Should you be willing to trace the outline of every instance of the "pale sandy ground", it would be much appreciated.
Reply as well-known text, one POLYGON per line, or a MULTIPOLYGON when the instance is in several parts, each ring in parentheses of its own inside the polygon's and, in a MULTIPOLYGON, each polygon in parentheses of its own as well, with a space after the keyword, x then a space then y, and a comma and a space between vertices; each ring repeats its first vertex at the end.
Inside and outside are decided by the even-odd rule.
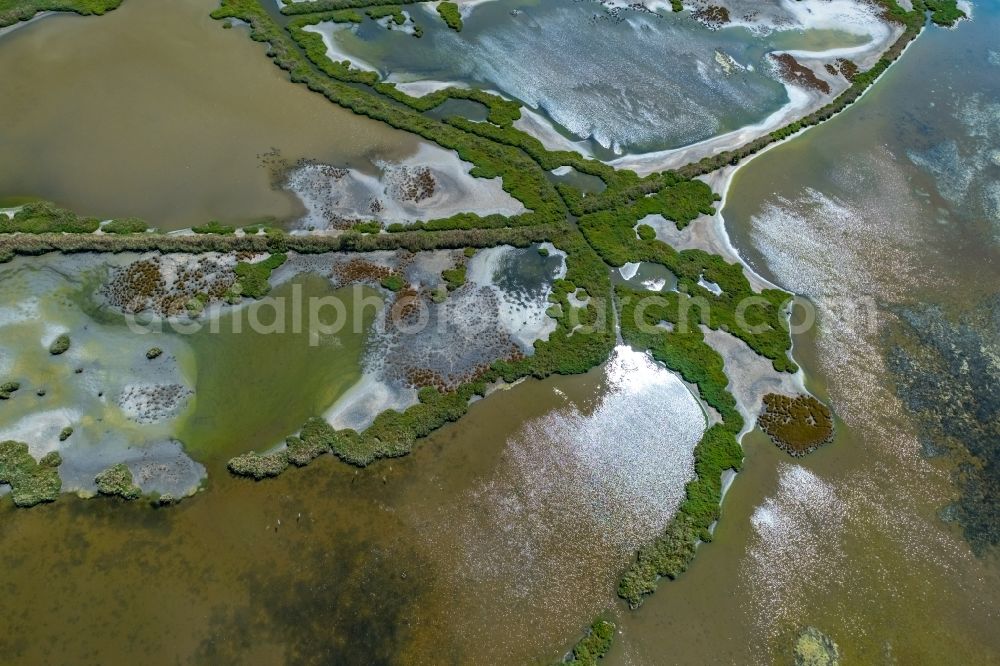
POLYGON ((308 212, 297 224, 300 228, 323 230, 330 226, 328 216, 332 214, 348 219, 377 220, 385 224, 398 223, 407 224, 417 220, 430 220, 467 212, 483 215, 496 214, 511 216, 526 212, 523 204, 505 192, 501 178, 486 179, 470 176, 473 164, 460 160, 457 153, 428 143, 421 143, 416 153, 396 163, 379 163, 380 174, 372 175, 353 169, 346 169, 346 175, 336 179, 324 175, 325 165, 306 164, 290 172, 287 186, 302 202, 308 212), (414 202, 403 197, 406 177, 422 169, 428 169, 435 182, 434 194, 424 199, 414 202), (377 211, 372 211, 371 202, 377 200, 380 205, 377 211))
MULTIPOLYGON (((443 309, 452 325, 442 328, 432 321, 426 328, 401 339, 378 335, 385 325, 377 322, 374 333, 376 345, 366 353, 362 378, 328 409, 324 416, 335 427, 362 430, 384 409, 402 410, 417 403, 417 391, 403 386, 386 373, 385 359, 395 355, 391 348, 402 344, 426 350, 418 354, 432 367, 453 355, 452 361, 459 366, 476 356, 469 351, 478 344, 476 336, 462 333, 482 325, 482 317, 487 317, 488 333, 498 328, 525 353, 531 353, 534 341, 546 339, 555 328, 555 321, 546 314, 551 288, 545 288, 528 300, 519 292, 509 292, 497 284, 496 277, 503 262, 512 260, 511 253, 537 252, 536 248, 518 249, 508 246, 483 249, 468 261, 466 285, 452 293, 443 304, 428 306, 443 309), (488 313, 477 312, 477 303, 483 301, 484 289, 494 293, 496 310, 488 313), (463 323, 466 318, 470 319, 467 326, 463 323)), ((454 253, 448 251, 421 252, 404 270, 410 284, 434 286, 440 283, 440 271, 455 260, 443 261, 454 253)), ((395 253, 365 253, 364 258, 391 266, 399 260, 395 253)), ((546 242, 549 257, 562 257, 561 264, 552 279, 566 276, 565 254, 546 242)))
POLYGON ((335 62, 348 61, 353 68, 366 71, 378 72, 377 68, 371 64, 359 58, 349 55, 340 48, 336 39, 336 34, 342 31, 351 31, 356 30, 355 24, 348 23, 323 22, 318 24, 304 27, 304 31, 320 35, 323 40, 329 58, 335 62))

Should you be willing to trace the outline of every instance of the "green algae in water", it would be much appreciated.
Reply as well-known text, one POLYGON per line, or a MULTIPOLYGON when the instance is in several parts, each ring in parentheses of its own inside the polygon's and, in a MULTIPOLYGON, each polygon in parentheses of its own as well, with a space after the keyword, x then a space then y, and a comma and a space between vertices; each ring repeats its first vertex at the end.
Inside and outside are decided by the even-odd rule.
MULTIPOLYGON (((360 378, 365 333, 374 321, 375 308, 367 306, 361 314, 362 330, 357 332, 348 324, 337 336, 319 339, 319 344, 311 344, 307 320, 302 322, 301 332, 294 332, 291 304, 284 309, 284 333, 260 333, 251 329, 246 308, 224 315, 215 334, 208 327, 186 338, 194 350, 197 368, 196 391, 193 408, 180 429, 179 438, 196 457, 227 460, 235 455, 252 449, 265 450, 281 442, 300 428, 308 417, 320 414, 360 378), (234 333, 234 322, 239 319, 243 332, 234 333)), ((338 297, 343 303, 350 323, 355 315, 351 287, 335 290, 329 281, 315 275, 305 275, 272 290, 271 298, 292 301, 294 291, 301 291, 304 318, 308 316, 308 300, 313 297, 338 297)), ((261 323, 274 323, 273 309, 260 315, 261 323)), ((368 298, 378 293, 365 287, 363 294, 368 298)), ((323 314, 325 322, 332 318, 330 307, 323 314)))

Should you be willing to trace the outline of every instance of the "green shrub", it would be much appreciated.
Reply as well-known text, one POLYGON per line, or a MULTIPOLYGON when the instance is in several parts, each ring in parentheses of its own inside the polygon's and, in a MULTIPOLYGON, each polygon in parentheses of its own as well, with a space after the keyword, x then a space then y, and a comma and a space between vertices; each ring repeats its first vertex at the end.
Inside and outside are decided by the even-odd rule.
POLYGON ((287 450, 281 450, 270 454, 259 454, 252 451, 236 457, 229 461, 228 468, 234 475, 249 477, 259 480, 277 476, 288 467, 289 462, 287 450))
POLYGON ((54 356, 63 354, 68 351, 71 345, 71 338, 66 334, 60 334, 49 347, 49 353, 54 356))
POLYGON ((132 217, 112 220, 103 225, 101 229, 104 233, 115 234, 121 234, 144 233, 149 229, 148 224, 143 220, 132 217))
POLYGON ((467 268, 465 265, 461 265, 455 268, 442 271, 442 277, 445 281, 449 291, 453 291, 464 285, 466 281, 466 274, 467 268))
POLYGON ((74 213, 60 208, 49 202, 33 202, 24 205, 10 219, 6 216, 0 216, 0 233, 27 233, 32 234, 55 233, 70 233, 77 234, 92 233, 98 229, 101 222, 95 218, 81 218, 74 213))
POLYGON ((645 224, 642 224, 637 227, 637 234, 640 240, 647 241, 654 240, 656 237, 656 233, 653 227, 645 224))
POLYGON ((381 279, 381 286, 390 291, 397 292, 403 289, 407 285, 403 277, 397 273, 393 273, 381 279))
POLYGON ((463 26, 461 15, 457 3, 445 1, 439 3, 437 7, 438 13, 449 27, 459 33, 463 26))
POLYGON ((359 222, 354 224, 351 228, 354 231, 360 233, 379 233, 382 229, 382 225, 377 221, 368 221, 364 222, 359 222))
POLYGON ((101 472, 94 478, 99 493, 106 496, 117 496, 127 501, 138 499, 142 494, 142 490, 134 484, 131 470, 123 463, 118 463, 101 472))
POLYGON ((946 26, 952 26, 959 20, 966 17, 965 12, 958 8, 956 0, 922 0, 925 7, 931 11, 931 20, 936 24, 946 26))
POLYGON ((602 619, 594 620, 587 633, 574 647, 571 652, 572 656, 571 660, 559 662, 571 666, 595 666, 610 650, 614 640, 615 625, 602 619))
POLYGON ((121 4, 122 0, 0 0, 0 28, 31 19, 36 13, 46 11, 55 11, 72 12, 82 15, 102 15, 107 11, 115 9, 121 4))
POLYGON ((197 234, 212 234, 229 235, 235 233, 235 227, 222 224, 215 220, 213 220, 204 225, 196 226, 191 227, 191 231, 197 234))
POLYGON ((284 264, 287 259, 287 255, 282 253, 276 253, 271 255, 265 260, 254 263, 238 262, 233 270, 239 279, 239 293, 250 298, 259 299, 267 295, 271 289, 269 279, 273 270, 284 264))
POLYGON ((50 452, 37 461, 29 453, 27 444, 14 441, 2 441, 0 445, 0 483, 11 486, 11 495, 15 505, 19 507, 29 507, 44 502, 50 502, 56 499, 61 489, 61 481, 56 468, 63 462, 57 452, 50 452))

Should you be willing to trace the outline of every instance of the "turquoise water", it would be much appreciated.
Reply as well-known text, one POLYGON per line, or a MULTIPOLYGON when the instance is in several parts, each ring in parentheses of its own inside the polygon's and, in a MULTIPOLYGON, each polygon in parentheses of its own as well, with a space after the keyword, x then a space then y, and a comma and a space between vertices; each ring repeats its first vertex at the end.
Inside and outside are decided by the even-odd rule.
POLYGON ((500 0, 479 5, 465 18, 461 33, 448 29, 432 9, 422 6, 408 9, 413 21, 425 30, 422 39, 371 21, 334 33, 341 50, 396 80, 455 81, 504 93, 542 111, 570 138, 593 139, 596 148, 637 152, 683 146, 761 119, 788 101, 784 87, 773 78, 766 54, 773 49, 814 49, 858 44, 861 38, 836 31, 772 31, 765 36, 737 26, 711 31, 686 14, 629 11, 611 14, 602 5, 564 0, 500 0), (728 74, 719 61, 717 53, 736 62, 728 74))

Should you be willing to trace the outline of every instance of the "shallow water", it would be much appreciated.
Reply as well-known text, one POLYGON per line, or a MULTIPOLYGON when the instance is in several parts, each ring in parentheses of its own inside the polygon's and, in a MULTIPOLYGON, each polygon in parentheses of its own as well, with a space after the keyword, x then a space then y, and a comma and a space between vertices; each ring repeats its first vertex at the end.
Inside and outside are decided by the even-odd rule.
POLYGON ((688 16, 625 10, 614 16, 598 3, 573 1, 501 0, 478 5, 465 19, 460 34, 446 27, 432 8, 420 6, 409 11, 414 21, 425 29, 420 40, 398 30, 387 30, 370 19, 358 27, 319 26, 341 51, 368 67, 401 81, 422 80, 453 81, 499 91, 542 111, 570 137, 595 139, 597 151, 610 156, 608 150, 638 152, 678 147, 764 119, 788 100, 784 86, 773 78, 766 53, 776 49, 819 49, 863 43, 861 36, 830 30, 760 32, 734 25, 713 32, 688 16), (595 42, 609 45, 595 50, 595 42))
POLYGON ((0 440, 24 441, 35 458, 57 449, 64 460, 59 469, 65 491, 95 492, 94 475, 116 463, 128 462, 143 490, 182 496, 195 489, 204 477, 204 467, 191 461, 174 438, 177 425, 190 406, 194 385, 193 356, 187 343, 162 334, 134 335, 112 314, 101 308, 93 292, 108 270, 102 260, 91 254, 66 257, 19 258, 0 269, 0 384, 11 380, 21 385, 12 398, 0 403, 0 440), (49 347, 59 334, 70 335, 70 349, 57 357, 49 353, 49 347), (146 352, 156 346, 164 352, 158 359, 147 359, 146 352), (63 428, 72 428, 72 436, 61 438, 63 428), (149 466, 160 466, 158 473, 149 466))
MULTIPOLYGON (((279 286, 268 296, 275 307, 251 305, 247 308, 221 317, 218 333, 208 326, 192 335, 180 335, 192 348, 198 369, 193 408, 179 430, 179 437, 195 456, 223 462, 249 449, 268 450, 298 430, 307 418, 322 414, 361 377, 361 360, 366 336, 378 312, 379 294, 370 288, 361 288, 357 298, 352 287, 335 289, 324 276, 305 274, 279 286), (361 326, 347 326, 335 335, 314 336, 307 322, 296 319, 295 302, 303 313, 318 299, 335 299, 343 304, 342 311, 347 321, 359 321, 361 326), (362 299, 375 299, 370 307, 361 307, 362 299), (262 326, 252 326, 250 322, 261 322, 262 326)), ((329 304, 318 314, 324 324, 331 324, 335 313, 329 304)))
POLYGON ((69 498, 27 512, 0 505, 0 537, 5 545, 0 610, 12 618, 0 635, 0 648, 28 661, 64 661, 84 653, 101 662, 139 656, 149 662, 258 659, 271 663, 486 663, 501 655, 517 664, 555 656, 564 637, 573 636, 608 602, 619 570, 634 546, 668 518, 691 468, 690 451, 705 424, 700 408, 678 380, 636 353, 623 351, 606 371, 525 383, 475 403, 467 417, 423 440, 412 455, 358 471, 329 457, 261 484, 219 473, 208 491, 165 511, 107 500, 78 501, 69 498), (639 403, 655 418, 637 422, 623 409, 639 403), (629 434, 625 456, 614 438, 625 429, 629 434))
MULTIPOLYGON (((174 507, 154 511, 140 503, 69 498, 24 512, 0 501, 0 541, 3 545, 0 651, 26 663, 89 661, 319 663, 519 663, 557 659, 598 612, 609 608, 620 631, 608 664, 785 662, 791 640, 802 624, 815 624, 835 638, 851 663, 991 663, 997 661, 997 559, 975 557, 957 525, 941 523, 938 512, 958 495, 947 457, 928 462, 921 456, 922 425, 899 400, 889 362, 898 309, 940 303, 951 317, 975 310, 996 290, 994 229, 989 220, 992 124, 968 125, 962 118, 986 118, 997 95, 989 48, 956 49, 956 43, 987 44, 999 25, 996 12, 980 12, 978 22, 924 35, 865 100, 832 122, 758 158, 738 174, 724 212, 736 246, 763 274, 810 297, 820 308, 820 326, 796 338, 795 354, 816 394, 831 399, 840 420, 836 442, 794 463, 757 432, 747 437, 745 468, 728 493, 714 538, 680 579, 665 583, 639 612, 625 611, 613 596, 616 579, 635 544, 655 532, 677 502, 703 418, 680 382, 628 355, 634 385, 617 381, 614 368, 520 384, 475 403, 468 416, 421 441, 412 455, 357 470, 328 457, 260 484, 231 477, 223 469, 226 451, 268 447, 323 404, 329 366, 352 378, 353 364, 328 350, 276 349, 266 338, 220 348, 211 340, 190 339, 195 386, 215 385, 207 401, 197 398, 188 428, 199 451, 208 453, 209 490, 174 507), (934 185, 935 168, 957 153, 979 169, 956 185, 934 185)), ((532 274, 545 275, 553 262, 528 249, 532 274)), ((318 278, 300 279, 308 293, 329 294, 333 288, 318 278)), ((32 357, 47 361, 41 344, 32 357)))
POLYGON ((971 487, 951 476, 958 460, 968 459, 960 444, 977 445, 976 420, 996 413, 997 347, 1000 337, 995 311, 1000 277, 991 187, 1000 173, 989 157, 997 142, 998 66, 990 62, 991 37, 1000 25, 997 8, 976 7, 976 20, 952 31, 928 30, 865 99, 840 117, 756 158, 736 174, 723 214, 737 249, 764 276, 811 299, 819 325, 796 337, 795 357, 806 370, 809 388, 830 401, 839 419, 835 443, 794 462, 756 433, 746 441, 747 463, 728 494, 714 543, 702 549, 691 570, 678 581, 663 586, 641 611, 624 618, 622 643, 608 663, 656 663, 667 652, 672 663, 701 663, 708 656, 717 661, 770 663, 786 661, 796 632, 806 625, 818 626, 838 642, 845 663, 995 663, 1000 651, 994 628, 1000 615, 995 592, 1000 575, 995 545, 984 547, 984 526, 996 522, 992 471, 970 490, 988 495, 950 509, 971 487), (924 455, 934 441, 950 452, 930 460, 924 455), (977 520, 971 532, 941 516, 977 520), (921 383, 916 389, 903 380, 910 376, 921 383))
POLYGON ((50 16, 0 38, 0 127, 0 197, 29 196, 52 200, 79 213, 105 218, 135 215, 165 229, 183 228, 215 219, 233 223, 296 216, 302 207, 292 195, 272 188, 270 169, 263 165, 262 157, 277 150, 290 163, 302 158, 370 170, 374 160, 395 160, 415 152, 417 138, 333 106, 324 98, 288 81, 286 74, 273 65, 242 28, 226 30, 208 15, 218 4, 209 0, 131 0, 102 17, 50 16))

